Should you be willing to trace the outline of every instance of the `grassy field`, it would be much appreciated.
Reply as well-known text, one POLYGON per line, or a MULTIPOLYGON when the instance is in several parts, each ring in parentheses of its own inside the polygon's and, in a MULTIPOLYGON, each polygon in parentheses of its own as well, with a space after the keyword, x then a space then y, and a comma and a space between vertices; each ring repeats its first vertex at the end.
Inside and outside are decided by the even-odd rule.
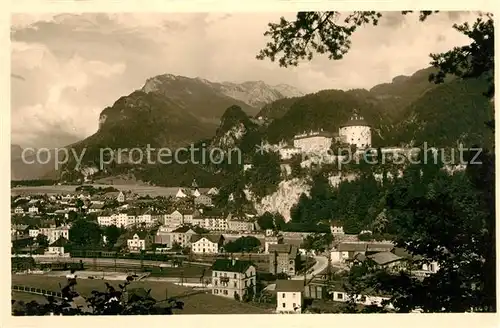
MULTIPOLYGON (((184 298, 180 298, 185 304, 184 310, 180 311, 176 310, 176 314, 261 314, 270 313, 269 311, 252 305, 239 302, 231 299, 209 294, 198 294, 184 298)), ((158 300, 165 299, 165 296, 174 297, 192 291, 192 289, 165 282, 140 281, 131 283, 130 288, 142 287, 146 289, 151 289, 151 295, 158 300)), ((19 275, 12 275, 12 285, 21 285, 51 290, 56 291, 60 290, 59 284, 64 285, 67 279, 63 277, 58 277, 19 275)), ((75 289, 84 297, 89 295, 93 289, 105 291, 104 280, 89 280, 80 279, 75 289)), ((17 295, 25 302, 33 299, 40 300, 40 297, 36 295, 30 295, 16 292, 12 294, 14 299, 17 295)), ((106 281, 117 288, 120 281, 106 281)))

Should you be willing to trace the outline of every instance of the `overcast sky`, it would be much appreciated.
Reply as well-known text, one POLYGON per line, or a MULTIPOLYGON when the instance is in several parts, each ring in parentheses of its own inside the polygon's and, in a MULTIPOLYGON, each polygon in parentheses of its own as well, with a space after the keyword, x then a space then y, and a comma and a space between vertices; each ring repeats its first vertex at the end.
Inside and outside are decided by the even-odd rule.
POLYGON ((166 73, 194 77, 202 77, 212 81, 235 81, 262 80, 269 84, 287 83, 307 92, 329 89, 370 88, 379 83, 390 82, 394 76, 410 74, 429 65, 429 53, 442 52, 467 42, 464 36, 452 29, 452 24, 470 20, 473 14, 463 13, 443 13, 430 18, 424 23, 419 23, 416 15, 402 16, 398 13, 385 14, 378 27, 364 27, 352 37, 352 49, 342 61, 334 61, 318 56, 308 63, 304 62, 298 68, 280 68, 277 63, 256 60, 255 56, 267 41, 263 35, 269 21, 277 21, 282 14, 277 13, 199 14, 59 14, 13 15, 11 32, 12 70, 11 78, 12 92, 12 142, 27 147, 59 147, 84 138, 97 131, 99 113, 119 98, 141 87, 147 78, 166 73))

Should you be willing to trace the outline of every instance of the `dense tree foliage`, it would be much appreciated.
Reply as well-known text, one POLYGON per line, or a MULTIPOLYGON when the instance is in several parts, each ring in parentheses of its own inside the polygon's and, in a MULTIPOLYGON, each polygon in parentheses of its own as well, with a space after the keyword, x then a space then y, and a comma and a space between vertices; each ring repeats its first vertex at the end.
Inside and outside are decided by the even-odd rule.
POLYGON ((224 245, 224 250, 229 253, 250 252, 258 250, 258 249, 261 245, 261 243, 258 238, 251 236, 244 236, 232 241, 229 242, 224 245))
POLYGON ((75 246, 90 247, 100 246, 102 241, 101 237, 102 233, 101 229, 97 223, 82 219, 81 219, 74 222, 71 227, 69 231, 69 239, 75 246))

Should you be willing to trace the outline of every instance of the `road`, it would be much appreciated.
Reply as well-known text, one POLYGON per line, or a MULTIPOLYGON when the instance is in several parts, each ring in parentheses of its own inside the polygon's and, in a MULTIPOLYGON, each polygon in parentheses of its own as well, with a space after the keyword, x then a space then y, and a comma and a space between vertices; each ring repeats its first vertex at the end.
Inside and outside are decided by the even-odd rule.
MULTIPOLYGON (((312 268, 308 270, 308 272, 312 270, 312 272, 311 272, 306 275, 306 279, 308 280, 319 274, 328 267, 328 258, 325 256, 314 256, 314 258, 316 262, 312 268)), ((298 275, 290 278, 293 280, 302 280, 304 279, 304 275, 298 275)))
MULTIPOLYGON (((35 262, 53 263, 62 262, 75 263, 79 263, 81 259, 81 261, 86 264, 107 265, 111 266, 118 265, 127 265, 141 267, 141 261, 133 259, 116 259, 116 263, 114 258, 61 258, 53 257, 51 258, 35 258, 35 262)), ((144 260, 142 265, 154 266, 158 266, 161 264, 166 264, 166 263, 159 261, 144 260)), ((204 266, 210 267, 212 265, 210 263, 206 263, 194 262, 183 261, 183 263, 189 263, 204 266)))

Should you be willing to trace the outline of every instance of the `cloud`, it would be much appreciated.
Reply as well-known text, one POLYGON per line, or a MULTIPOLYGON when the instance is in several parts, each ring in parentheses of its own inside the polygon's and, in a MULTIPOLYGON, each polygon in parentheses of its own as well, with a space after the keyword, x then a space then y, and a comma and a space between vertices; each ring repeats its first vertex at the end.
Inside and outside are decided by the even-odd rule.
POLYGON ((12 136, 13 142, 31 146, 35 144, 39 147, 48 147, 47 143, 53 144, 54 134, 59 135, 73 136, 73 140, 80 139, 94 133, 97 127, 97 120, 102 107, 102 98, 93 99, 87 91, 94 87, 93 83, 98 83, 99 87, 105 90, 103 86, 109 78, 121 75, 125 69, 125 63, 109 64, 93 60, 86 60, 76 54, 68 60, 62 60, 58 58, 44 45, 19 42, 12 42, 12 71, 22 72, 22 76, 26 77, 22 87, 13 83, 12 94, 12 136))
POLYGON ((470 20, 472 13, 448 13, 433 15, 424 23, 418 22, 418 14, 403 16, 398 12, 385 13, 378 26, 362 27, 353 35, 351 51, 340 61, 329 60, 326 55, 318 55, 310 62, 305 62, 294 68, 280 68, 277 63, 256 60, 255 56, 268 40, 263 35, 269 22, 277 22, 281 16, 294 17, 292 13, 202 13, 150 14, 140 13, 32 15, 12 15, 11 37, 12 41, 12 71, 26 80, 12 77, 12 127, 14 140, 23 145, 54 141, 55 129, 71 136, 82 138, 96 132, 99 113, 119 98, 141 87, 147 78, 165 73, 204 78, 214 81, 235 81, 262 80, 270 84, 288 83, 308 92, 330 89, 370 88, 377 84, 391 81, 394 76, 410 74, 429 65, 429 54, 448 50, 468 40, 452 28, 452 23, 470 20))

